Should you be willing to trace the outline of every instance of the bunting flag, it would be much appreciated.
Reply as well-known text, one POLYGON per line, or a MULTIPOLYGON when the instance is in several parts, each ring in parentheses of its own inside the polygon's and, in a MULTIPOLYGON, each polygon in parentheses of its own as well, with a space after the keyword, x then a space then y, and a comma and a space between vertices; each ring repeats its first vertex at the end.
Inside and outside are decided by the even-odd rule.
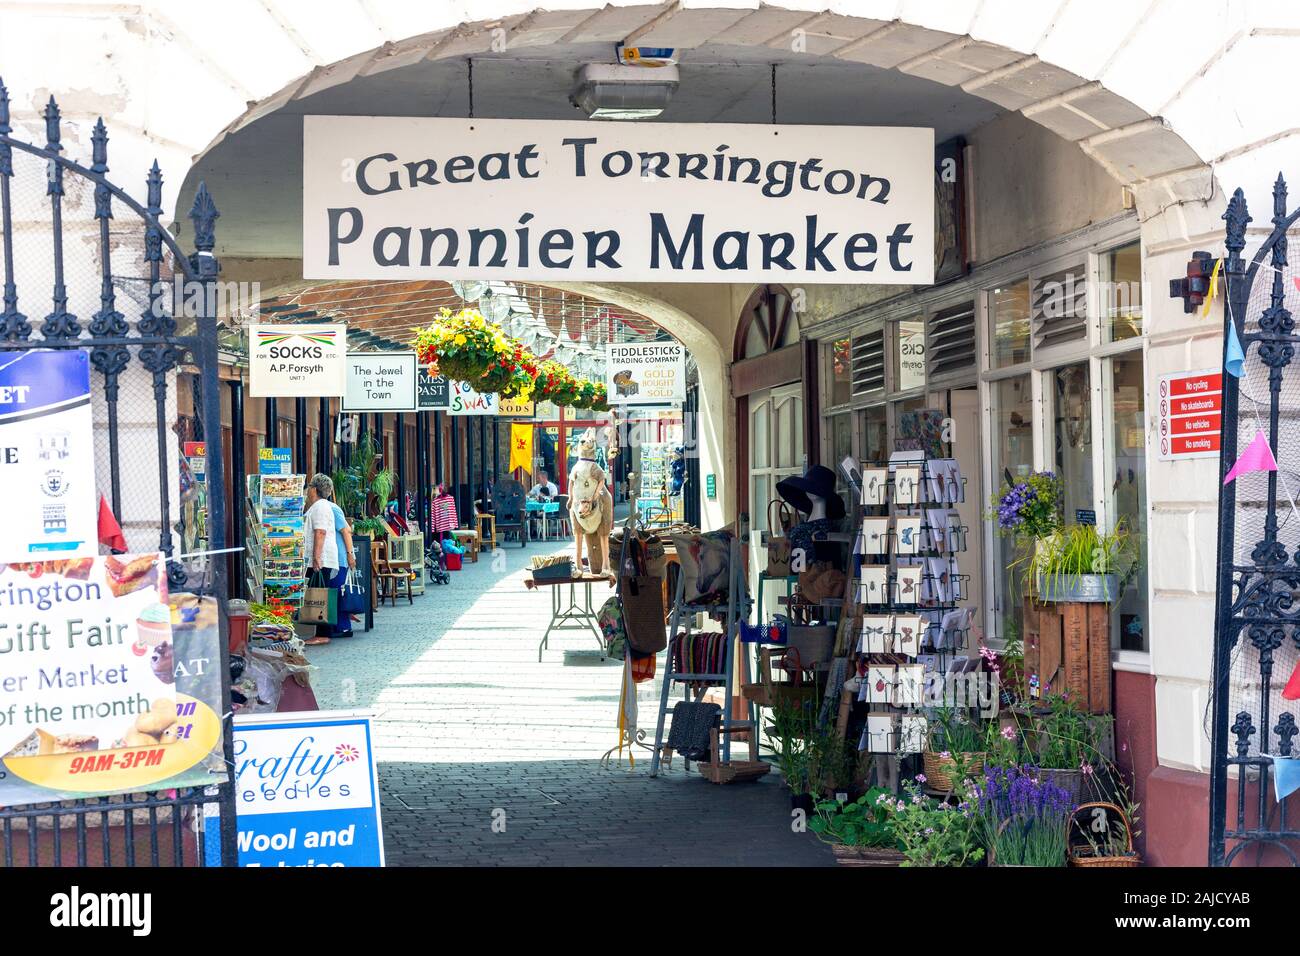
POLYGON ((511 423, 509 470, 512 471, 516 468, 521 468, 531 473, 533 462, 533 425, 529 423, 511 423))
POLYGON ((1300 662, 1298 662, 1282 692, 1283 699, 1292 700, 1300 699, 1300 662))
POLYGON ((1208 290, 1204 300, 1201 316, 1203 318, 1209 315, 1212 305, 1213 299, 1217 296, 1218 290, 1218 280, 1223 259, 1215 259, 1215 263, 1211 273, 1208 290))
POLYGON ((127 543, 124 537, 121 527, 104 496, 101 493, 98 516, 98 541, 119 553, 127 551, 127 543))
POLYGON ((1241 454, 1232 468, 1224 478, 1223 483, 1225 485, 1243 474, 1258 471, 1277 471, 1278 467, 1276 459, 1269 445, 1267 437, 1262 430, 1257 429, 1255 437, 1241 454))
POLYGON ((1300 789, 1300 759, 1292 757, 1271 756, 1273 767, 1273 776, 1276 798, 1279 803, 1291 794, 1300 789))
POLYGON ((1241 378, 1244 370, 1244 352, 1234 324, 1231 320, 1228 324, 1228 336, 1226 345, 1224 367, 1227 372, 1237 378, 1241 378))

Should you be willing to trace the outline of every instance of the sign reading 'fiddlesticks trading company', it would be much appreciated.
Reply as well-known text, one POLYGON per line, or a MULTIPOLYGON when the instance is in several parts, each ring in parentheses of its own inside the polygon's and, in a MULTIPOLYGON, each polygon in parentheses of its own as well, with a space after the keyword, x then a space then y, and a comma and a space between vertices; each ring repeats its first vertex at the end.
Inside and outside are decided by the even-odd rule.
POLYGON ((926 285, 933 281, 933 130, 924 128, 689 124, 623 124, 505 120, 309 116, 304 118, 304 277, 311 279, 451 278, 726 282, 781 281, 926 285))

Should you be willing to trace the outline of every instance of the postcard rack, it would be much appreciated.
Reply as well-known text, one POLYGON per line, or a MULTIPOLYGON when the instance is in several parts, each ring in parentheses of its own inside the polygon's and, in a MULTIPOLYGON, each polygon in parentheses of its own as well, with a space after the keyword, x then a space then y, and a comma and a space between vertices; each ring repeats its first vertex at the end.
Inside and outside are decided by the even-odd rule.
POLYGON ((926 719, 922 712, 929 680, 942 680, 949 661, 967 646, 972 612, 962 605, 969 599, 970 575, 960 572, 959 555, 965 552, 970 529, 962 524, 954 505, 965 501, 966 483, 954 459, 917 458, 902 460, 862 466, 861 499, 855 513, 859 531, 854 550, 859 559, 850 599, 861 613, 861 625, 856 635, 851 634, 850 660, 856 661, 856 700, 869 706, 858 749, 877 754, 908 754, 925 749, 926 719))

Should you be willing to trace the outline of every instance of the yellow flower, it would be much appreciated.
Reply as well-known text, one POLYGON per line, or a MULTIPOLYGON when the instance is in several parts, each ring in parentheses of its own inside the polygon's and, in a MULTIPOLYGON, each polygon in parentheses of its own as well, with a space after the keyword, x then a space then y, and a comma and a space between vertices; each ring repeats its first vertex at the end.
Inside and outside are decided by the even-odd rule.
POLYGON ((456 334, 453 341, 455 345, 462 346, 466 344, 467 340, 466 336, 463 334, 456 334))

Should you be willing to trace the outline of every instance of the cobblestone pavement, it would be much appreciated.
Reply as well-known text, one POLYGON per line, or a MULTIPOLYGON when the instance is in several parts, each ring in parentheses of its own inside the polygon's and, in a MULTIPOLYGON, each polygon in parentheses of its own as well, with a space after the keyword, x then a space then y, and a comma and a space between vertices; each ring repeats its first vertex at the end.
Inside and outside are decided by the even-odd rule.
MULTIPOLYGON (((719 787, 683 771, 680 758, 659 778, 649 778, 649 751, 638 750, 634 769, 625 760, 602 766, 599 757, 615 744, 621 665, 596 663, 596 638, 575 631, 553 635, 540 664, 536 653, 551 613, 549 594, 524 588, 529 555, 559 551, 571 545, 536 542, 523 549, 510 544, 453 574, 450 586, 431 586, 410 605, 378 611, 374 630, 307 650, 320 671, 312 676, 322 709, 364 708, 373 710, 387 860, 395 865, 830 865, 831 853, 810 834, 791 832, 788 794, 774 772, 756 783, 719 787)), ((640 686, 640 724, 653 736, 660 690, 657 680, 640 686)), ((611 593, 603 584, 592 588, 596 607, 611 593)))

